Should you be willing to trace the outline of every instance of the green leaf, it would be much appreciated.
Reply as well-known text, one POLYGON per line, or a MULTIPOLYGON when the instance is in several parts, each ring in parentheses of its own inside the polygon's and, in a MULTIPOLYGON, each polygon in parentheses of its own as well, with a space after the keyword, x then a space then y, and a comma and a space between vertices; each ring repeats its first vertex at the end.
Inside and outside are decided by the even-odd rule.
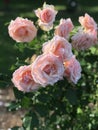
POLYGON ((18 109, 19 109, 20 105, 18 102, 14 101, 12 101, 7 108, 9 111, 14 111, 18 109))
POLYGON ((8 82, 4 81, 0 81, 0 88, 4 88, 8 86, 8 82))
POLYGON ((15 48, 19 49, 19 51, 23 53, 24 49, 25 49, 26 45, 25 43, 16 43, 15 46, 15 48))
POLYGON ((43 104, 37 104, 35 107, 35 109, 41 117, 44 117, 48 115, 49 109, 48 111, 48 106, 43 104))
POLYGON ((18 99, 22 99, 24 97, 24 93, 20 91, 15 87, 13 87, 15 97, 18 99))
POLYGON ((21 106, 24 108, 29 108, 30 106, 31 101, 30 98, 29 98, 25 96, 24 96, 21 101, 21 106))
POLYGON ((31 129, 32 130, 33 130, 34 127, 37 127, 35 128, 39 127, 39 120, 36 114, 34 112, 30 115, 32 116, 31 129))
POLYGON ((33 129, 38 127, 39 125, 39 121, 37 115, 33 112, 34 113, 30 113, 23 118, 23 126, 25 129, 26 130, 33 130, 33 129))
POLYGON ((31 116, 26 116, 23 120, 23 125, 26 130, 30 130, 32 118, 31 116))
POLYGON ((0 73, 0 87, 2 88, 7 87, 10 83, 10 77, 6 74, 0 73))
POLYGON ((42 93, 37 96, 39 97, 37 97, 40 102, 45 103, 49 101, 50 100, 50 96, 48 94, 42 93))
POLYGON ((83 112, 81 108, 79 106, 77 109, 77 114, 82 114, 83 112))
POLYGON ((96 50, 96 48, 95 47, 91 47, 90 49, 92 54, 95 54, 96 50))
POLYGON ((71 88, 69 88, 66 93, 66 97, 72 105, 76 105, 77 103, 77 94, 75 89, 71 88))

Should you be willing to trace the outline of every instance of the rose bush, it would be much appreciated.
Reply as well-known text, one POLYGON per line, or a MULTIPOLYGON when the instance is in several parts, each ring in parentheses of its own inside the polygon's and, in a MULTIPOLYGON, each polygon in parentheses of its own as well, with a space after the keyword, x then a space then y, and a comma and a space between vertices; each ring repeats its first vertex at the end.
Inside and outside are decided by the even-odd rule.
POLYGON ((38 17, 38 21, 35 23, 32 21, 24 18, 18 17, 10 22, 8 28, 9 36, 17 42, 26 42, 25 44, 21 43, 14 43, 21 52, 26 54, 26 57, 21 61, 18 57, 16 64, 11 67, 12 73, 12 81, 14 86, 13 89, 15 96, 17 100, 14 104, 9 106, 9 110, 21 109, 25 109, 28 111, 22 119, 23 123, 21 127, 15 127, 11 129, 14 130, 50 130, 96 130, 98 127, 98 91, 98 55, 98 51, 97 25, 93 18, 87 13, 83 16, 79 17, 80 27, 75 27, 72 22, 70 18, 61 18, 59 21, 61 22, 57 25, 55 22, 57 12, 53 5, 49 5, 44 3, 43 7, 35 10, 34 13, 38 17), (43 33, 39 37, 37 31, 41 29, 43 33), (29 50, 30 54, 29 56, 25 51, 29 50))
POLYGON ((78 50, 84 50, 88 49, 92 46, 97 44, 97 31, 93 30, 95 31, 89 32, 85 32, 81 29, 79 29, 78 33, 77 33, 73 36, 72 36, 71 40, 72 38, 72 44, 73 48, 74 48, 78 50))
POLYGON ((80 18, 79 16, 79 21, 82 27, 78 29, 78 32, 71 38, 72 40, 72 44, 75 49, 79 50, 83 50, 88 49, 92 46, 96 44, 98 40, 97 35, 97 25, 93 18, 91 17, 87 14, 85 14, 85 17, 81 16, 80 18))

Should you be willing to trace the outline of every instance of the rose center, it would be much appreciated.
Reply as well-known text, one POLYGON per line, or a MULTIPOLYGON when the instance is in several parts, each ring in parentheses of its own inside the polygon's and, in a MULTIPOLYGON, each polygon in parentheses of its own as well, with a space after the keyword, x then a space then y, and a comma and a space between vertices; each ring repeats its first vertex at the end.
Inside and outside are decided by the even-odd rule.
POLYGON ((18 29, 17 34, 20 36, 25 36, 29 33, 28 32, 23 26, 22 28, 18 29))
POLYGON ((56 73, 56 66, 54 65, 46 65, 44 69, 44 71, 47 75, 51 75, 52 73, 52 75, 56 73))
POLYGON ((27 84, 31 82, 32 80, 31 71, 26 71, 28 72, 24 72, 22 75, 23 78, 22 79, 23 82, 27 84))
POLYGON ((42 21, 46 23, 51 21, 52 20, 52 16, 51 13, 53 13, 49 10, 45 10, 42 14, 41 17, 42 21))

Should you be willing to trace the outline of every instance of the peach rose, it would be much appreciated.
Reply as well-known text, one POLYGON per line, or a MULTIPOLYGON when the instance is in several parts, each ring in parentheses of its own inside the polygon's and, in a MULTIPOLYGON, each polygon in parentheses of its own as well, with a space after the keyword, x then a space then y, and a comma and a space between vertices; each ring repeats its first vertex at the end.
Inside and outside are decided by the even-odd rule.
POLYGON ((84 28, 84 29, 89 30, 93 31, 91 30, 97 30, 97 25, 93 18, 91 17, 89 17, 91 16, 86 13, 84 17, 83 16, 79 17, 79 21, 80 23, 84 28))
POLYGON ((55 16, 56 18, 57 11, 55 10, 53 5, 49 5, 44 3, 43 7, 41 10, 40 8, 36 10, 35 11, 36 16, 39 18, 38 23, 38 24, 41 28, 41 29, 45 31, 50 31, 48 30, 52 29, 53 25, 54 20, 55 22, 55 16))
POLYGON ((8 31, 10 36, 11 37, 17 42, 29 42, 33 40, 37 34, 37 30, 35 26, 32 21, 31 21, 26 18, 26 19, 19 17, 18 16, 15 20, 11 20, 11 21, 8 27, 8 31))
POLYGON ((87 32, 82 31, 84 30, 79 30, 79 32, 77 32, 73 37, 72 35, 71 41, 72 39, 72 44, 73 48, 77 49, 78 50, 84 50, 89 49, 89 48, 97 43, 97 31, 87 32))
POLYGON ((39 88, 40 85, 34 81, 32 76, 31 73, 31 66, 30 65, 28 66, 22 66, 16 70, 13 74, 12 81, 17 89, 22 91, 27 92, 33 91, 39 88))
POLYGON ((62 19, 61 18, 60 23, 57 27, 56 25, 55 31, 55 35, 58 35, 67 39, 69 38, 69 33, 72 31, 73 27, 74 27, 72 22, 70 18, 66 19, 62 19))
POLYGON ((52 85, 57 82, 57 81, 62 79, 63 78, 64 68, 63 63, 57 58, 59 57, 57 57, 51 53, 47 53, 49 54, 43 54, 37 57, 35 61, 33 63, 31 68, 32 70, 31 72, 33 77, 36 82, 40 84, 44 87, 48 85, 52 85))
POLYGON ((64 76, 71 82, 75 84, 76 84, 81 77, 81 68, 80 64, 75 57, 74 55, 69 61, 65 61, 64 64, 65 69, 64 76))
POLYGON ((71 58, 72 54, 73 56, 71 44, 65 39, 62 37, 55 35, 57 36, 53 36, 55 37, 51 40, 43 44, 43 48, 42 49, 43 53, 47 53, 51 52, 57 56, 63 61, 64 60, 69 60, 67 59, 71 58))

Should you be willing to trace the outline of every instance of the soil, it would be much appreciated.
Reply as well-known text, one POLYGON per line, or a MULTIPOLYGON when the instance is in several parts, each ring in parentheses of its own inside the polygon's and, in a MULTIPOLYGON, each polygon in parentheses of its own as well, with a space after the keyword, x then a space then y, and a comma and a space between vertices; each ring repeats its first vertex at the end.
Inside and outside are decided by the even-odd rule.
POLYGON ((24 112, 25 111, 19 110, 12 112, 7 110, 7 106, 10 102, 15 100, 15 98, 13 92, 12 87, 9 87, 5 89, 0 89, 0 130, 11 130, 8 128, 11 128, 15 126, 21 126, 22 125, 22 121, 21 118, 23 117, 24 113, 24 112))

